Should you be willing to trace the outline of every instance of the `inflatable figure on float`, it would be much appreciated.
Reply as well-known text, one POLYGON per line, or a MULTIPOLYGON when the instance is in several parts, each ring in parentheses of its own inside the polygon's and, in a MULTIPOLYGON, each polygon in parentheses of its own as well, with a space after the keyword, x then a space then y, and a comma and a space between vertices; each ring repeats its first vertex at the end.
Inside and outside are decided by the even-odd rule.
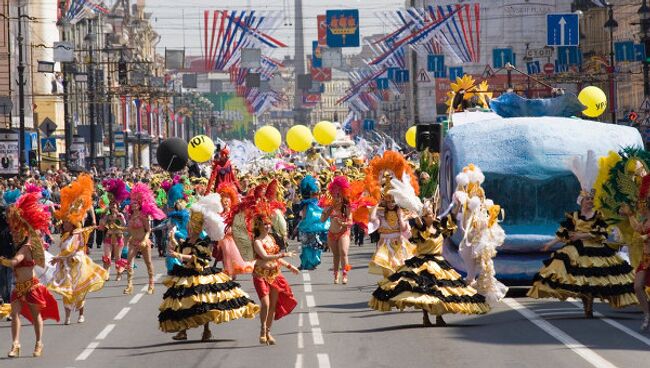
MULTIPOLYGON (((486 193, 505 210, 506 216, 501 225, 507 234, 494 261, 498 279, 508 284, 530 284, 534 275, 549 255, 539 251, 543 244, 553 238, 557 225, 565 213, 575 209, 575 196, 580 190, 579 184, 565 163, 568 158, 592 150, 599 156, 606 156, 609 151, 617 151, 624 147, 644 147, 638 129, 576 118, 582 113, 592 117, 602 114, 606 108, 604 94, 591 88, 582 91, 579 97, 569 94, 543 99, 525 99, 513 93, 506 93, 488 102, 488 89, 485 82, 477 86, 469 75, 452 84, 450 99, 455 111, 450 113, 450 128, 444 140, 440 160, 440 193, 443 209, 450 205, 457 185, 455 178, 470 163, 480 168, 485 176, 483 187, 486 193), (483 111, 468 111, 463 108, 471 101, 483 106, 483 111)), ((445 244, 444 257, 457 269, 467 272, 458 250, 464 236, 460 230, 445 244)))

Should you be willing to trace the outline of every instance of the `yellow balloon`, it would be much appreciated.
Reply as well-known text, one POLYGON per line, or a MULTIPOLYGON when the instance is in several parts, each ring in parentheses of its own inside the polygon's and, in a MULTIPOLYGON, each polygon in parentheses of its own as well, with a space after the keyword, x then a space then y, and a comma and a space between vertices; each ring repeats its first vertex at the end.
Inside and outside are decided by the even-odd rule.
POLYGON ((589 86, 582 89, 578 96, 579 101, 587 108, 582 112, 586 116, 594 118, 599 116, 605 112, 607 105, 607 98, 604 92, 600 88, 593 86, 589 86))
POLYGON ((331 122, 327 121, 321 121, 314 126, 313 130, 313 134, 314 138, 319 144, 324 145, 328 145, 332 143, 336 138, 336 127, 331 122))
POLYGON ((254 137, 254 142, 257 148, 264 152, 270 153, 276 151, 279 147, 281 143, 281 134, 275 127, 267 125, 257 130, 254 137))
POLYGON ((199 135, 194 137, 189 141, 188 146, 188 154, 190 158, 194 161, 198 163, 202 163, 210 160, 213 155, 215 150, 215 146, 211 138, 205 135, 199 135))
POLYGON ((309 128, 303 125, 295 125, 288 130, 286 136, 286 140, 288 147, 295 151, 300 152, 305 151, 310 148, 313 141, 313 137, 309 128))
POLYGON ((416 126, 412 126, 406 131, 405 136, 406 141, 409 146, 415 148, 416 146, 416 126))

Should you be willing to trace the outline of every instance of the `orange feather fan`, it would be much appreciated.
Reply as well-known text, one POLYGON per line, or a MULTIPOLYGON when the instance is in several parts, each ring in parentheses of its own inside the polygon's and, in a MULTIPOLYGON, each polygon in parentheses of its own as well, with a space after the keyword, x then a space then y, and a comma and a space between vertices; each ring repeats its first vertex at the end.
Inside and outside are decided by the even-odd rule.
POLYGON ((55 213, 56 218, 67 221, 80 227, 88 211, 92 206, 92 196, 94 189, 94 183, 92 178, 86 174, 81 174, 77 180, 61 190, 61 195, 60 208, 55 213))

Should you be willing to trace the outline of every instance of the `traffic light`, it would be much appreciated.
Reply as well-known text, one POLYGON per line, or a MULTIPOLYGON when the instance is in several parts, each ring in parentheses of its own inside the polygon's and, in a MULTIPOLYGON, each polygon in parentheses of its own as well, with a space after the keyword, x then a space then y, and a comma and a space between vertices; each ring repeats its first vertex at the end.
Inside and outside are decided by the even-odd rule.
POLYGON ((122 85, 127 85, 128 83, 128 74, 127 65, 126 61, 122 58, 118 61, 118 72, 119 84, 122 85))
POLYGON ((28 154, 29 166, 33 167, 37 166, 38 162, 37 161, 37 151, 35 150, 30 150, 28 154))

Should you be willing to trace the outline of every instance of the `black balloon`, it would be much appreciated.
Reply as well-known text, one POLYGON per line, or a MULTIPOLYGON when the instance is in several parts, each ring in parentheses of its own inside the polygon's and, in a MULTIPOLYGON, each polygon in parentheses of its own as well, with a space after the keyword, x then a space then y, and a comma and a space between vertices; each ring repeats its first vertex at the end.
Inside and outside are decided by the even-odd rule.
POLYGON ((164 169, 170 172, 174 172, 182 170, 186 165, 188 161, 188 143, 180 138, 175 137, 173 138, 169 138, 165 140, 159 145, 156 156, 159 165, 164 169))

